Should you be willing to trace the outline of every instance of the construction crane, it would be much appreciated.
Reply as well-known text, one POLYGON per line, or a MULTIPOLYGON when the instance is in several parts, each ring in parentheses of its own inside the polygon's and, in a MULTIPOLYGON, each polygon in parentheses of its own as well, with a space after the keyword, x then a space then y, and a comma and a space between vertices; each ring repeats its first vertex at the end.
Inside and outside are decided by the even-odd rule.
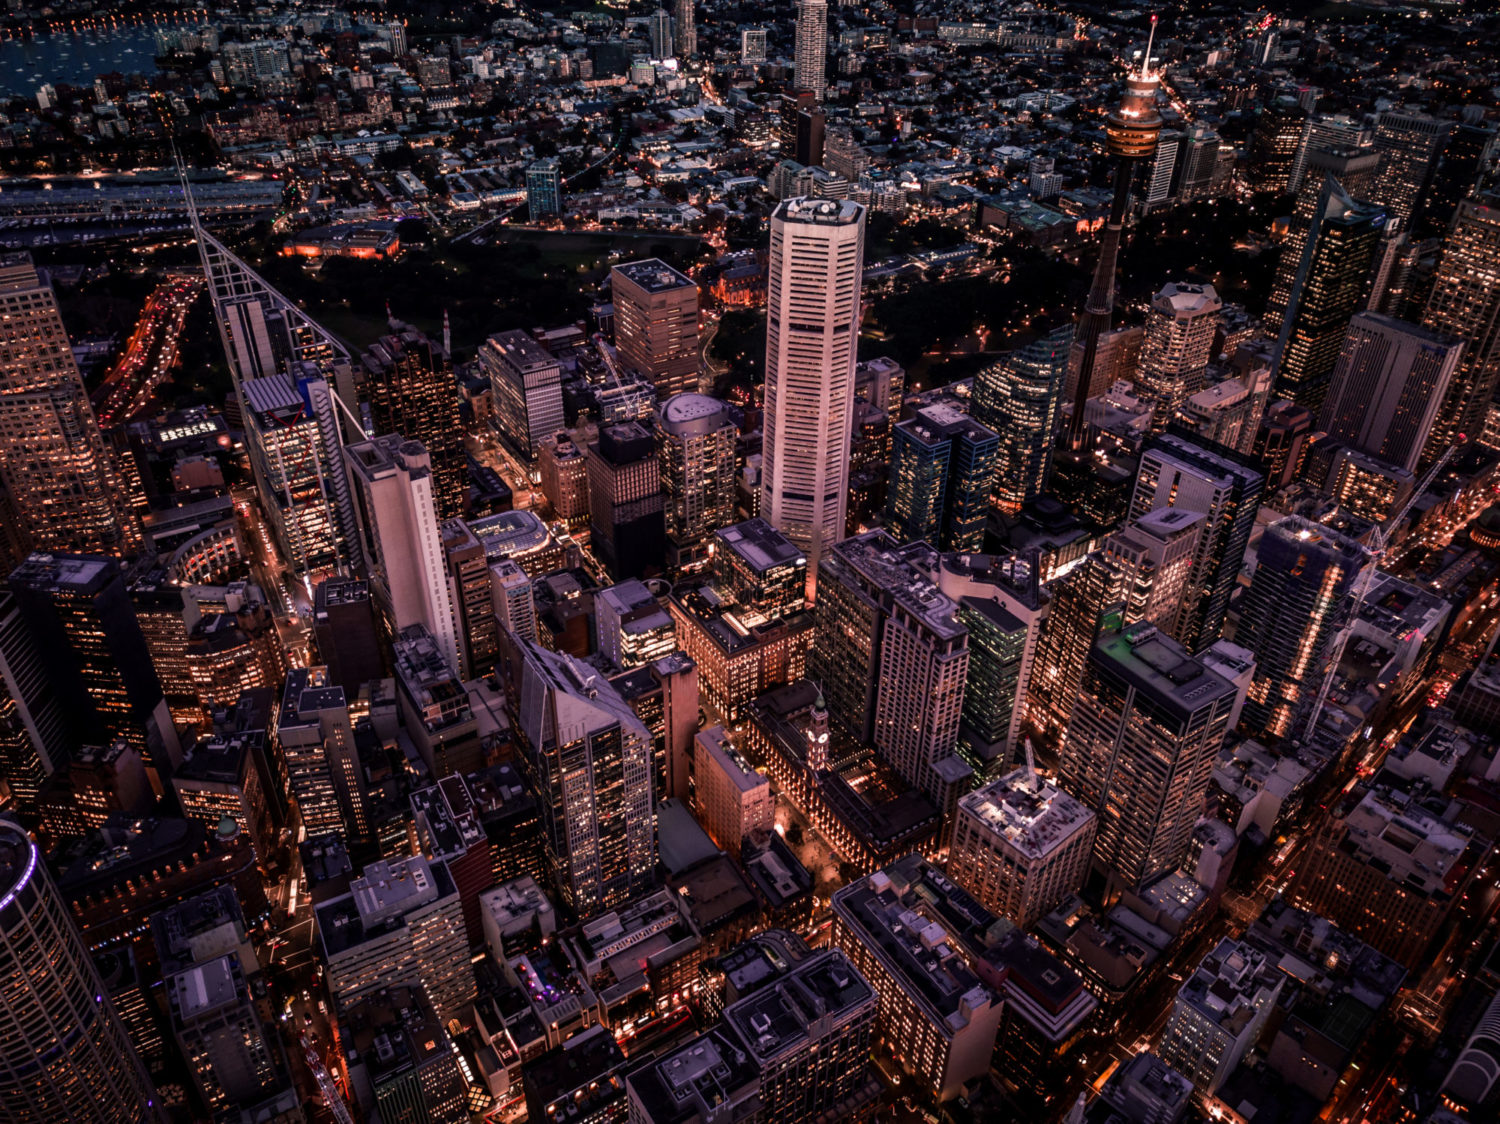
POLYGON ((1304 739, 1311 740, 1331 691, 1343 653, 1378 572, 1392 534, 1400 526, 1415 503, 1425 492, 1461 445, 1457 444, 1448 447, 1429 468, 1404 502, 1385 522, 1374 527, 1368 547, 1372 558, 1357 579, 1351 597, 1352 602, 1344 624, 1335 636, 1328 665, 1304 732, 1304 739))
POLYGON ((307 1036, 303 1034, 300 1039, 304 1052, 305 1059, 321 1093, 324 1103, 339 1124, 354 1124, 353 1119, 336 1085, 307 1036))

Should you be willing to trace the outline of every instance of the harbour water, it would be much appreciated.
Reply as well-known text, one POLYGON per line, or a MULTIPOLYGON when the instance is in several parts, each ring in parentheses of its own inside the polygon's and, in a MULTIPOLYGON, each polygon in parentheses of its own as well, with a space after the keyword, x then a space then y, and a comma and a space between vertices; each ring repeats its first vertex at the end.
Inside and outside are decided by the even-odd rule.
POLYGON ((92 84, 95 75, 113 72, 150 74, 155 72, 156 41, 154 24, 147 23, 71 33, 59 33, 0 41, 0 97, 22 96, 35 97, 38 88, 46 83, 82 86, 92 84))

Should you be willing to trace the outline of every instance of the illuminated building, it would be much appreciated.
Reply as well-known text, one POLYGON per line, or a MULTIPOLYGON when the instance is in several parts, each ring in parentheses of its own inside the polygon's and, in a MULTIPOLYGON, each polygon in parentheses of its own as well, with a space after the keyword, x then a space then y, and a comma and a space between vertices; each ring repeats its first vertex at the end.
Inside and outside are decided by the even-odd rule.
MULTIPOLYGON (((264 776, 268 713, 262 710, 259 725, 251 721, 246 728, 218 730, 199 739, 186 755, 171 780, 184 814, 215 830, 226 816, 231 817, 253 845, 259 859, 268 860, 276 840, 276 827, 266 795, 264 776)), ((242 697, 238 708, 253 709, 254 694, 242 697)), ((256 692, 268 696, 270 692, 256 692)))
POLYGON ((1323 407, 1330 377, 1338 360, 1349 319, 1359 308, 1388 216, 1381 208, 1355 201, 1332 176, 1327 176, 1320 192, 1296 270, 1276 346, 1276 393, 1316 412, 1323 407))
POLYGON ((490 844, 481 820, 481 809, 474 801, 462 775, 446 776, 436 784, 412 793, 410 800, 416 840, 422 854, 430 860, 440 860, 445 863, 459 895, 469 947, 479 947, 484 938, 479 896, 495 883, 490 844))
POLYGON ((699 732, 695 739, 693 754, 693 774, 697 816, 704 828, 723 851, 738 859, 747 840, 755 839, 764 844, 774 827, 775 799, 767 777, 753 769, 729 740, 722 726, 713 726, 699 732))
POLYGON ((901 547, 884 530, 875 530, 834 545, 822 560, 819 584, 822 591, 816 609, 817 639, 810 657, 810 674, 822 684, 833 720, 859 742, 869 743, 912 785, 927 794, 940 809, 947 810, 973 770, 955 754, 969 661, 967 630, 957 617, 957 605, 923 572, 930 549, 923 542, 901 547))
POLYGON ((694 0, 674 0, 673 9, 673 31, 677 55, 686 60, 698 54, 697 38, 694 20, 694 0))
POLYGON ((1453 122, 1395 109, 1389 109, 1377 114, 1374 132, 1374 148, 1381 156, 1379 177, 1372 196, 1404 230, 1409 228, 1420 198, 1429 184, 1441 153, 1453 127, 1453 122))
POLYGON ((564 424, 560 363, 526 331, 512 330, 490 336, 480 347, 478 357, 479 367, 490 379, 494 404, 496 426, 501 437, 527 460, 534 456, 543 439, 558 432, 564 424))
POLYGON ((336 1033, 349 1090, 364 1119, 388 1121, 421 1121, 425 1124, 466 1124, 471 1119, 468 1109, 468 1085, 460 1069, 459 1056, 426 992, 421 986, 406 984, 387 987, 361 997, 338 1016, 336 1033))
POLYGON ((138 749, 157 790, 166 783, 182 752, 150 654, 134 614, 118 560, 109 557, 57 554, 33 554, 10 575, 10 589, 60 710, 73 744, 108 745, 121 738, 138 749))
POLYGON ((341 562, 356 566, 361 559, 356 519, 343 464, 343 448, 332 387, 323 370, 313 363, 295 366, 289 374, 246 379, 241 386, 245 415, 245 438, 260 500, 282 556, 303 574, 333 570, 341 562))
POLYGON ((1223 305, 1212 285, 1169 283, 1153 297, 1147 318, 1135 386, 1136 394, 1153 408, 1153 431, 1162 432, 1190 397, 1203 388, 1205 370, 1212 356, 1218 315, 1223 305))
POLYGON ((269 1039, 256 1008, 239 955, 235 952, 208 957, 179 970, 166 973, 163 981, 173 1031, 186 1064, 204 1104, 214 1113, 253 1105, 290 1082, 274 1031, 269 1039))
POLYGON ((1301 143, 1306 124, 1306 112, 1290 96, 1281 96, 1270 103, 1261 111, 1251 138, 1249 166, 1256 189, 1285 193, 1289 188, 1290 177, 1301 143))
POLYGON ((512 669, 516 689, 510 693, 523 770, 540 800, 550 877, 569 906, 583 918, 611 908, 653 884, 655 852, 650 734, 614 689, 596 671, 572 657, 520 641, 517 666, 512 669))
POLYGON ((147 813, 155 799, 138 752, 123 740, 107 746, 81 746, 72 756, 65 773, 56 774, 43 790, 39 800, 42 825, 52 840, 86 834, 100 828, 116 811, 138 816, 147 813))
POLYGON ((721 1119, 733 1121, 755 1118, 760 1100, 759 1072, 744 1044, 728 1029, 716 1025, 676 1049, 631 1072, 626 1078, 629 1124, 708 1124, 721 1119))
POLYGON ((1333 530, 1299 516, 1289 516, 1267 527, 1258 546, 1256 571, 1240 605, 1240 623, 1234 641, 1253 653, 1257 667, 1242 718, 1253 729, 1280 736, 1291 734, 1296 717, 1309 711, 1319 692, 1334 636, 1345 622, 1356 580, 1367 565, 1373 564, 1367 548, 1333 530))
POLYGON ((139 1058, 33 842, 17 824, 0 819, 0 950, 3 954, 5 986, 0 989, 0 1010, 8 1031, 0 1040, 0 1096, 7 1118, 21 1124, 152 1122, 164 1119, 139 1058))
POLYGON ((1235 687, 1147 622, 1102 634, 1089 654, 1077 705, 1073 711, 1060 759, 1059 784, 1099 817, 1092 864, 1111 890, 1134 888, 1176 868, 1185 857, 1237 695, 1235 687))
POLYGON ((552 157, 533 162, 527 167, 525 175, 526 199, 530 220, 535 222, 562 214, 562 178, 558 161, 552 157))
POLYGON ((1051 606, 1039 632, 1029 677, 1025 682, 1026 719, 1048 737, 1059 737, 1066 729, 1078 698, 1088 655, 1105 624, 1121 619, 1124 608, 1122 577, 1116 565, 1101 552, 1088 554, 1073 570, 1050 584, 1051 606))
POLYGON ((460 1019, 476 993, 460 896, 445 862, 416 856, 397 861, 369 863, 361 877, 352 881, 350 893, 315 906, 316 927, 330 992, 339 1011, 346 1011, 360 999, 391 985, 423 986, 441 1020, 460 1019))
POLYGON ((759 1071, 763 1118, 791 1124, 812 1124, 833 1114, 853 1114, 880 1095, 868 1067, 877 1016, 878 996, 842 951, 831 949, 813 954, 773 982, 725 1007, 722 1022, 744 1043, 759 1071))
POLYGON ((599 652, 618 668, 624 670, 643 666, 667 655, 677 648, 673 619, 655 595, 642 582, 632 579, 597 592, 594 599, 599 652))
POLYGON ((621 364, 646 377, 662 402, 678 394, 698 392, 701 363, 698 344, 699 296, 697 283, 662 260, 653 258, 613 266, 610 274, 612 299, 615 311, 615 343, 621 364))
POLYGON ((1239 575, 1265 483, 1262 473, 1202 443, 1199 439, 1169 433, 1153 438, 1143 451, 1129 511, 1130 518, 1137 519, 1159 508, 1172 507, 1205 515, 1189 591, 1178 615, 1172 636, 1192 652, 1201 651, 1221 635, 1230 600, 1239 575))
MULTIPOLYGON (((804 553, 808 560, 809 594, 815 593, 816 571, 824 551, 845 535, 858 328, 860 321, 865 209, 849 201, 794 199, 780 203, 772 217, 760 514, 804 553)), ((810 6, 826 16, 826 7, 816 2, 810 6)))
POLYGON ((1180 986, 1158 1050, 1163 1060, 1188 1078, 1202 1096, 1214 1094, 1257 1041, 1278 1000, 1287 978, 1267 955, 1242 942, 1224 938, 1180 986))
POLYGON ((681 393, 663 401, 655 417, 655 435, 665 502, 665 522, 669 566, 674 573, 701 570, 708 562, 708 542, 713 532, 733 522, 736 487, 736 441, 739 429, 730 419, 725 405, 716 399, 695 393, 681 393))
MULTIPOLYGON (((1106 151, 1116 161, 1111 208, 1101 236, 1099 261, 1077 330, 1081 349, 1078 380, 1067 442, 1069 451, 1081 452, 1085 439, 1084 408, 1089 389, 1093 386, 1100 339, 1111 327, 1119 249, 1122 240, 1134 169, 1155 153, 1163 121, 1155 106, 1161 80, 1150 70, 1151 40, 1147 44, 1139 73, 1130 73, 1125 80, 1125 91, 1118 107, 1105 119, 1106 151)), ((1157 20, 1153 14, 1151 31, 1153 40, 1157 20)))
POLYGON ((288 675, 276 721, 275 738, 281 769, 308 837, 332 832, 355 838, 365 837, 369 830, 363 772, 360 768, 344 689, 330 682, 326 667, 293 668, 288 675))
POLYGON ((994 477, 995 501, 1006 511, 1017 512, 1024 503, 1037 499, 1045 489, 1051 472, 1051 451, 1073 344, 1072 327, 1066 325, 1010 353, 999 362, 983 369, 974 377, 973 417, 999 437, 998 462, 994 477))
POLYGON ((7 502, 6 527, 0 531, 0 562, 13 566, 28 550, 86 552, 121 556, 139 546, 139 529, 123 502, 125 496, 118 470, 105 444, 87 396, 52 289, 41 281, 28 253, 0 255, 0 305, 3 309, 5 346, 0 357, 0 488, 7 502))
POLYGON ((1010 919, 1019 927, 1027 927, 1080 887, 1088 874, 1096 823, 1096 815, 1057 786, 1040 778, 1033 769, 1023 766, 960 798, 948 863, 949 875, 991 912, 1010 919))
POLYGON ((998 989, 1005 1003, 1004 1015, 996 1043, 995 1068, 1009 1092, 1023 1104, 1029 1104, 1039 1119, 1055 1112, 1059 1095, 1070 1090, 1082 1047, 1091 1040, 1090 1032, 1099 1003, 1085 986, 1082 977, 1043 947, 1037 939, 1016 928, 985 951, 980 971, 1004 974, 998 989))
POLYGON ((831 902, 833 914, 832 945, 845 953, 879 998, 875 1033, 905 1072, 941 1103, 958 1095, 966 1084, 987 1074, 1003 1009, 1003 999, 977 977, 966 962, 963 945, 996 922, 982 906, 917 854, 834 891, 831 902))
POLYGON ((817 101, 823 100, 827 87, 827 63, 828 41, 826 0, 799 0, 795 25, 795 43, 794 54, 795 78, 798 88, 812 93, 817 101))
POLYGON ((996 478, 1000 442, 996 434, 949 404, 941 403, 923 409, 893 428, 887 515, 892 534, 904 543, 920 539, 943 551, 976 551, 982 546, 996 478))
POLYGON ((540 1124, 624 1124, 628 1113, 625 1084, 626 1060, 613 1036, 604 1027, 595 1027, 576 1035, 526 1063, 522 1072, 527 1118, 540 1124))
POLYGON ((602 428, 597 442, 589 446, 586 456, 589 481, 591 542, 597 554, 616 578, 639 577, 660 567, 665 556, 665 498, 662 490, 661 469, 653 437, 640 422, 630 421, 602 428))
POLYGON ((1196 564, 1205 517, 1187 509, 1169 507, 1156 509, 1132 521, 1105 539, 1103 552, 1117 567, 1121 576, 1125 624, 1146 620, 1170 635, 1175 635, 1179 611, 1188 597, 1192 573, 1196 564))
POLYGON ((650 39, 651 55, 653 59, 663 60, 672 58, 674 53, 671 18, 665 9, 657 8, 648 18, 648 30, 650 39))
POLYGON ((440 530, 451 600, 458 623, 459 646, 457 671, 461 679, 481 678, 492 670, 498 652, 497 617, 494 600, 490 561, 484 546, 463 519, 451 519, 442 524, 440 530))
POLYGON ((455 669, 463 665, 463 649, 438 519, 430 457, 420 442, 392 434, 350 445, 345 451, 350 481, 358 498, 365 538, 364 550, 372 589, 385 614, 388 634, 394 636, 413 624, 424 625, 440 645, 444 656, 455 669))
POLYGON ((477 769, 482 763, 477 720, 467 692, 442 644, 420 623, 404 628, 393 643, 393 664, 403 725, 431 775, 440 778, 477 769))
POLYGON ((715 532, 712 555, 712 581, 721 596, 734 603, 746 616, 775 621, 806 609, 806 557, 790 540, 770 526, 764 519, 757 517, 721 529, 715 532))
POLYGON ((1422 320, 1424 328, 1468 341, 1462 362, 1435 419, 1423 460, 1432 460, 1441 450, 1462 439, 1475 440, 1483 431, 1484 415, 1500 377, 1500 259, 1500 201, 1492 196, 1480 196, 1460 203, 1445 241, 1422 320))
POLYGON ((502 558, 489 564, 491 609, 496 628, 496 644, 498 653, 500 633, 508 631, 523 640, 534 641, 538 640, 535 602, 530 579, 517 563, 508 558, 502 558))
POLYGON ((553 515, 573 530, 586 525, 589 514, 588 481, 584 450, 563 432, 547 437, 541 441, 538 455, 541 491, 551 506, 553 515))
POLYGON ((330 682, 343 688, 347 696, 354 696, 365 683, 382 677, 384 673, 383 660, 368 583, 359 578, 327 578, 315 587, 312 621, 318 657, 327 668, 330 682))
POLYGON ((463 515, 468 489, 463 429, 460 420, 458 386, 447 355, 419 331, 405 326, 399 333, 382 337, 361 357, 375 434, 399 433, 422 444, 429 454, 433 479, 433 494, 440 521, 463 515))
POLYGON ((531 511, 522 510, 502 512, 469 520, 466 524, 484 546, 487 556, 492 560, 513 559, 530 578, 536 579, 555 571, 577 564, 576 548, 569 539, 559 540, 542 520, 531 511))

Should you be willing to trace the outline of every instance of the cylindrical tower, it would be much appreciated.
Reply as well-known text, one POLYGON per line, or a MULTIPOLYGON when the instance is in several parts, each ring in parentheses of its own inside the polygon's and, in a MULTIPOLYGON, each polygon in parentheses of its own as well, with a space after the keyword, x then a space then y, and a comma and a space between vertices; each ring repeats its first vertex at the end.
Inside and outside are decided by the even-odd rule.
POLYGON ((0 1117, 15 1123, 138 1124, 162 1119, 154 1092, 135 1049, 108 997, 75 927, 30 837, 12 821, 0 819, 0 1117))

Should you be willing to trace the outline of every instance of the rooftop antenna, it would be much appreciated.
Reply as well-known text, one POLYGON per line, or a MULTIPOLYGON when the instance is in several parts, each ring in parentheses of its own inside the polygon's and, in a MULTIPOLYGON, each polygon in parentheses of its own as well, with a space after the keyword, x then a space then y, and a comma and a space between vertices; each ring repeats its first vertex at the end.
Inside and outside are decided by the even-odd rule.
POLYGON ((1151 24, 1147 47, 1143 58, 1140 77, 1144 81, 1148 76, 1150 59, 1158 17, 1154 12, 1151 16, 1151 24))
POLYGON ((451 329, 448 309, 445 308, 443 316, 443 350, 445 358, 451 362, 452 351, 451 348, 451 329))

